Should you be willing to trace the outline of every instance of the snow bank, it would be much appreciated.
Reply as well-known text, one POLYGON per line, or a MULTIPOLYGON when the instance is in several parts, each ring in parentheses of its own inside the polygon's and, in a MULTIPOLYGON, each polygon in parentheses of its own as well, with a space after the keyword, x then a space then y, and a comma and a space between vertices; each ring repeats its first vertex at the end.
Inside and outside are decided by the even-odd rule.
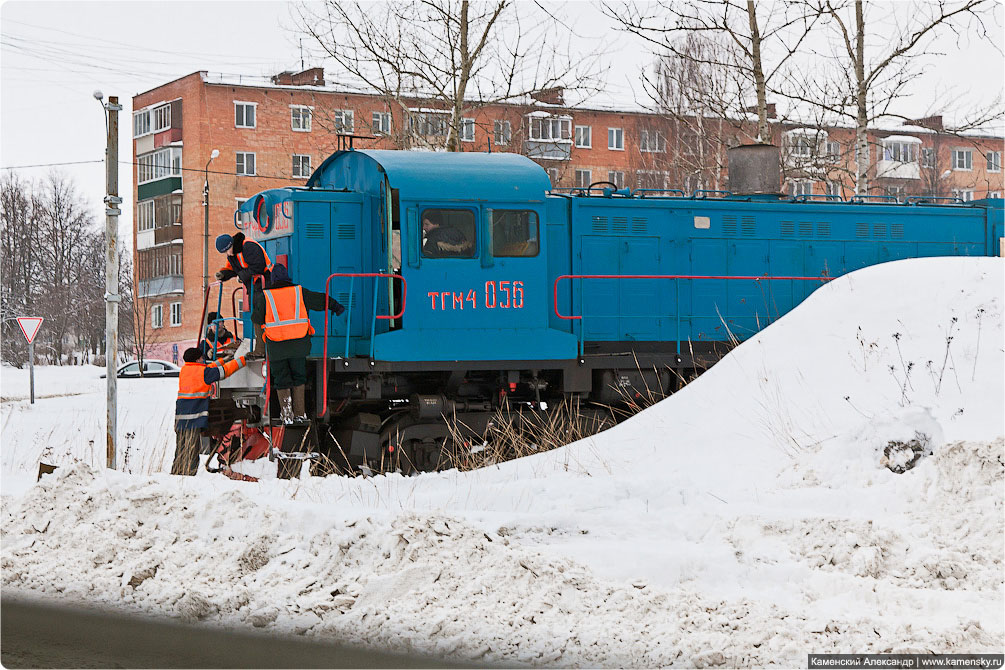
MULTIPOLYGON (((817 616, 752 599, 715 600, 690 589, 664 591, 639 580, 628 583, 599 580, 581 565, 518 546, 502 534, 487 533, 449 515, 405 513, 391 520, 369 517, 308 530, 288 515, 264 509, 239 491, 204 500, 196 493, 178 491, 158 481, 143 481, 79 464, 37 486, 4 521, 3 583, 83 601, 97 601, 171 613, 186 619, 241 623, 399 651, 414 650, 464 659, 574 667, 653 667, 677 665, 798 666, 807 650, 836 652, 999 651, 1001 639, 972 616, 942 630, 883 616, 881 603, 869 603, 844 616, 817 616)), ((796 527, 768 525, 759 532, 779 539, 777 547, 748 546, 753 527, 744 523, 729 540, 765 560, 784 561, 787 549, 808 566, 875 580, 887 573, 926 589, 950 589, 979 574, 982 586, 1000 582, 1002 545, 983 546, 980 537, 966 537, 985 552, 970 556, 967 545, 950 545, 960 553, 944 554, 932 547, 915 552, 878 533, 843 525, 796 527)), ((985 457, 993 451, 959 444, 937 459, 954 473, 956 461, 985 457)), ((1002 468, 981 464, 981 486, 970 489, 982 497, 1002 484, 1002 468)), ((957 491, 938 487, 935 496, 956 497, 957 491)))
MULTIPOLYGON (((218 477, 138 477, 70 465, 80 452, 66 452, 64 468, 18 500, 4 499, 3 586, 111 602, 227 624, 260 626, 398 649, 455 654, 466 659, 572 666, 802 665, 808 651, 1003 651, 1005 604, 1002 488, 1005 484, 1003 265, 999 259, 924 259, 875 266, 835 280, 673 397, 607 432, 558 450, 475 472, 241 483, 218 477), (914 467, 901 475, 886 468, 888 443, 918 438, 928 446, 914 467)), ((147 412, 153 425, 169 417, 171 404, 130 398, 130 411, 147 412)), ((25 460, 8 461, 9 438, 24 414, 8 414, 4 429, 4 477, 25 460)), ((174 436, 155 431, 136 441, 139 455, 174 436)), ((21 431, 14 443, 19 451, 37 449, 21 431)))

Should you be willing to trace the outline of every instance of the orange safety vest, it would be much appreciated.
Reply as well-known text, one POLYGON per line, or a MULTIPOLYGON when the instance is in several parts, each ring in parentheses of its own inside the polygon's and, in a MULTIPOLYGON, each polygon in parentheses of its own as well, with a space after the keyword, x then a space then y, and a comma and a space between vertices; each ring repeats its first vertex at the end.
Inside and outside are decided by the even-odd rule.
POLYGON ((265 290, 264 294, 267 301, 267 310, 263 332, 265 338, 271 341, 282 341, 302 338, 309 334, 313 335, 314 331, 310 323, 306 306, 303 299, 302 287, 298 285, 265 290))
MULTIPOLYGON (((264 248, 258 243, 251 240, 246 240, 244 244, 252 243, 258 245, 262 249, 262 253, 265 260, 265 272, 271 272, 273 264, 264 248)), ((243 245, 242 247, 242 251, 235 254, 236 259, 242 268, 246 269, 249 267, 243 257, 243 245)))
POLYGON ((180 400, 202 399, 211 397, 212 386, 204 382, 204 369, 209 365, 215 365, 223 370, 223 364, 209 364, 193 362, 186 362, 179 374, 179 389, 177 397, 180 400))

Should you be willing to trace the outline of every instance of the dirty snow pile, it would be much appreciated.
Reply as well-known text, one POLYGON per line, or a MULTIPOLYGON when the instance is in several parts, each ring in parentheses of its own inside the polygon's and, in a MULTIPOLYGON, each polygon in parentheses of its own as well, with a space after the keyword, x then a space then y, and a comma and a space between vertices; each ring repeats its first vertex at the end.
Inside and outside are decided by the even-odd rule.
MULTIPOLYGON (((1003 652, 1005 629, 1003 496, 1005 484, 1004 267, 998 259, 928 259, 879 265, 833 281, 678 394, 608 432, 555 451, 471 473, 236 482, 202 472, 196 478, 133 475, 92 468, 86 453, 66 454, 65 466, 18 496, 3 496, 2 573, 3 587, 229 626, 247 626, 473 661, 600 667, 802 666, 808 652, 1003 652), (918 449, 888 449, 892 441, 918 449)), ((4 482, 21 481, 4 460, 4 482)), ((10 413, 4 424, 4 451, 13 420, 10 413)))

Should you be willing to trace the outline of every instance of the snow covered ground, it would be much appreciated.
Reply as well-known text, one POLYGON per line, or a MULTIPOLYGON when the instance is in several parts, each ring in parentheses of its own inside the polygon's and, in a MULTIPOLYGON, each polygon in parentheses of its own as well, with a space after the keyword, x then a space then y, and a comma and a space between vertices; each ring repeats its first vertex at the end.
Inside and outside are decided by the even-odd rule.
POLYGON ((336 640, 495 662, 602 667, 803 666, 807 652, 1003 652, 1005 636, 1004 564, 1005 408, 1005 273, 1000 259, 926 259, 883 264, 837 279, 676 395, 610 431, 554 451, 470 473, 236 482, 203 472, 193 479, 165 475, 172 451, 171 412, 176 380, 130 380, 124 385, 121 432, 137 431, 123 473, 103 470, 103 393, 96 368, 74 370, 79 396, 44 398, 32 408, 18 398, 21 371, 2 369, 2 586, 225 625, 248 625, 336 640), (888 441, 910 439, 924 434, 931 451, 903 475, 882 465, 888 441), (63 466, 35 486, 39 459, 63 466))

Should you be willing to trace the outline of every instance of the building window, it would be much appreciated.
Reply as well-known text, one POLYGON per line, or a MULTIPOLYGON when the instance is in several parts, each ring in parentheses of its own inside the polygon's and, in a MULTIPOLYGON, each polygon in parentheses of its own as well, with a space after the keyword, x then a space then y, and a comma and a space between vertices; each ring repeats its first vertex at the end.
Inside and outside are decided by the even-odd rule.
POLYGON ((666 188, 668 175, 668 172, 649 170, 638 170, 636 173, 636 179, 637 187, 643 189, 650 189, 661 190, 666 188))
POLYGON ((255 153, 251 152, 236 152, 236 175, 253 176, 256 174, 255 167, 255 153))
POLYGON ((174 327, 181 326, 182 306, 182 302, 172 302, 170 305, 170 326, 174 327))
POLYGON ((620 189, 624 188, 624 178, 625 176, 623 171, 608 171, 608 181, 616 185, 620 189))
POLYGON ((181 176, 182 147, 170 147, 136 157, 137 159, 137 183, 141 184, 171 176, 181 176))
POLYGON ((235 127, 240 128, 256 128, 256 103, 239 102, 235 101, 235 127))
POLYGON ((293 154, 293 168, 292 170, 294 178, 309 178, 311 174, 311 155, 301 155, 293 154))
POLYGON ((372 119, 371 129, 374 135, 388 135, 391 131, 391 114, 386 112, 372 112, 372 119))
POLYGON ((934 148, 921 148, 921 167, 930 168, 934 168, 936 164, 936 154, 934 148))
POLYGON ((309 106, 291 105, 291 126, 293 131, 303 132, 307 132, 311 131, 312 111, 309 106))
POLYGON ((841 197, 841 185, 839 182, 831 181, 827 181, 825 184, 825 193, 830 196, 836 196, 841 197))
POLYGON ((790 155, 801 158, 808 158, 812 156, 815 145, 815 139, 809 136, 799 134, 789 138, 788 146, 790 155))
POLYGON ((974 189, 953 189, 952 192, 953 196, 959 198, 965 202, 971 202, 974 198, 974 189))
POLYGON ((134 129, 134 133, 133 137, 136 138, 143 136, 151 132, 151 125, 150 110, 142 110, 144 111, 135 112, 133 116, 134 129))
POLYGON ((1001 198, 1001 192, 999 191, 989 191, 987 197, 990 198, 1001 198))
POLYGON ((409 121, 411 130, 414 134, 425 137, 441 137, 447 135, 448 121, 447 112, 418 112, 418 110, 409 110, 417 113, 411 114, 409 121))
POLYGON ((335 110, 333 116, 335 132, 339 134, 352 134, 354 127, 354 114, 352 110, 335 110))
POLYGON ((547 173, 549 177, 552 188, 556 187, 559 182, 559 173, 557 168, 548 168, 547 173))
POLYGON ((592 148, 592 126, 575 126, 575 146, 579 148, 592 148))
POLYGON ((494 144, 498 146, 503 146, 508 145, 511 141, 511 122, 509 121, 495 120, 493 125, 494 137, 494 144))
POLYGON ((158 304, 151 307, 151 324, 153 328, 158 329, 163 327, 163 309, 162 305, 158 304))
POLYGON ((533 141, 566 141, 571 139, 571 117, 555 116, 533 116, 530 120, 530 133, 529 138, 533 141))
POLYGON ((899 202, 903 201, 906 194, 905 188, 902 186, 890 186, 885 188, 885 195, 895 198, 899 202))
POLYGON ((145 200, 137 204, 137 232, 143 232, 149 230, 153 230, 155 226, 155 204, 153 200, 145 200))
POLYGON ((986 152, 987 170, 989 172, 1001 172, 1001 152, 986 152))
POLYGON ((153 132, 159 132, 171 128, 171 104, 167 104, 154 108, 153 113, 153 119, 154 123, 153 132))
POLYGON ((968 171, 972 170, 972 149, 954 149, 952 153, 952 169, 968 171))
POLYGON ((461 118, 460 137, 461 141, 470 142, 475 142, 475 120, 472 118, 461 118))
POLYGON ((918 161, 918 143, 895 140, 883 140, 883 160, 904 163, 913 163, 918 161))
POLYGON ((790 195, 793 197, 804 195, 812 195, 813 191, 813 182, 807 180, 791 181, 790 184, 790 195))
POLYGON ((665 136, 660 132, 652 130, 641 130, 640 135, 639 150, 642 152, 656 153, 665 151, 665 136))
POLYGON ((826 141, 826 151, 828 159, 836 160, 840 157, 841 151, 839 142, 835 141, 826 141))
POLYGON ((591 170, 577 169, 575 171, 575 187, 585 188, 589 187, 592 182, 592 174, 591 170))
POLYGON ((623 128, 608 128, 608 146, 609 150, 624 150, 623 133, 623 128))

